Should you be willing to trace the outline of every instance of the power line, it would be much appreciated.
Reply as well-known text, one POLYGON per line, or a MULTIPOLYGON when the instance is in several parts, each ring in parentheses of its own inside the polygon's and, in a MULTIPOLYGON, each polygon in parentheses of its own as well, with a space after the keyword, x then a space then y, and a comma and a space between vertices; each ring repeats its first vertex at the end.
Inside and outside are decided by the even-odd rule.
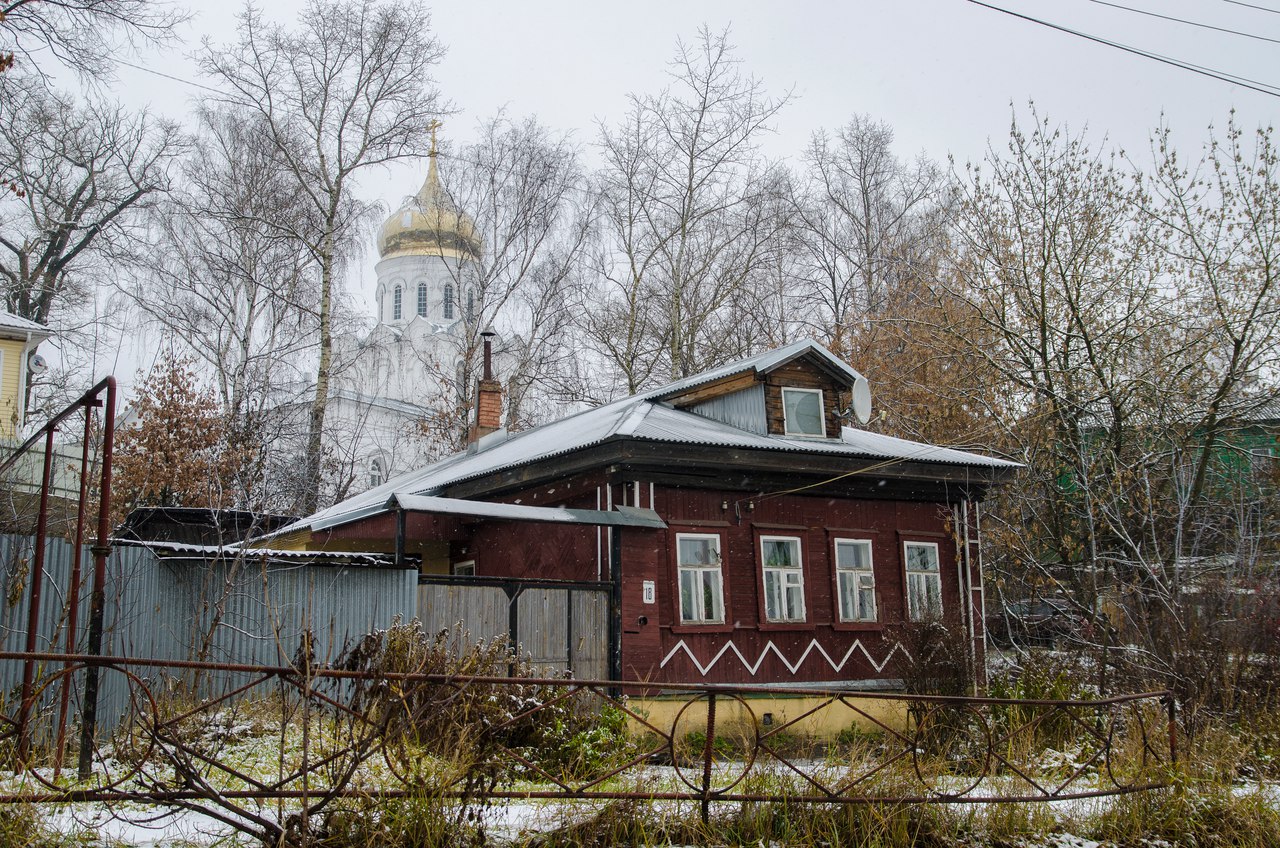
POLYGON ((226 96, 227 92, 203 84, 155 70, 144 66, 132 63, 122 59, 113 59, 117 63, 138 70, 181 83, 215 93, 226 96))
POLYGON ((1110 2, 1106 0, 1088 0, 1096 4, 1130 12, 1210 30, 1258 40, 1276 44, 1280 44, 1280 39, 1260 35, 1231 29, 1171 16, 1110 2))
POLYGON ((1256 5, 1238 0, 1225 0, 1225 2, 1240 6, 1274 14, 1280 14, 1280 10, 1256 5))
POLYGON ((1271 84, 1212 69, 1158 54, 1089 34, 1027 15, 976 0, 968 0, 970 3, 1042 26, 1079 37, 1096 43, 1186 70, 1224 82, 1231 83, 1269 96, 1280 97, 1280 89, 1271 84))

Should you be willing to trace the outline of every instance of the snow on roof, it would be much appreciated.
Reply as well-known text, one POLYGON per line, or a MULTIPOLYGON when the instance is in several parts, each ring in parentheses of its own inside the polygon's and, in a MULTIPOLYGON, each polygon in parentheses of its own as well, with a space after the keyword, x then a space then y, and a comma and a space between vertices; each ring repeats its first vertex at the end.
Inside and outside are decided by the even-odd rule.
POLYGON ((614 435, 633 408, 649 404, 638 397, 630 397, 510 436, 503 431, 491 434, 469 449, 442 459, 423 468, 400 475, 381 485, 268 535, 278 535, 309 527, 329 526, 384 512, 387 501, 395 494, 433 494, 446 485, 496 471, 552 457, 597 444, 614 435))
POLYGON ((764 353, 738 360, 680 380, 638 396, 647 399, 658 399, 677 395, 696 387, 745 372, 765 373, 807 354, 816 354, 829 368, 845 377, 850 385, 866 378, 816 341, 805 339, 764 353))
POLYGON ((0 310, 0 331, 15 331, 43 338, 49 337, 53 333, 46 327, 38 323, 13 314, 6 311, 0 310))
POLYGON ((274 559, 295 560, 309 564, 330 565, 359 565, 375 567, 393 567, 395 561, 382 554, 361 552, 311 551, 287 550, 254 547, 235 544, 220 546, 153 540, 113 539, 112 544, 118 546, 147 548, 163 555, 201 559, 234 558, 238 556, 274 559))
POLYGON ((583 524, 598 526, 625 526, 661 529, 667 526, 654 510, 621 506, 615 511, 592 510, 467 500, 456 498, 395 494, 385 506, 389 509, 402 509, 409 512, 442 513, 501 519, 554 523, 583 524))
POLYGON ((642 441, 816 454, 899 462, 923 462, 993 469, 1019 468, 1018 463, 955 449, 921 443, 846 427, 838 439, 788 438, 752 433, 697 414, 667 406, 658 401, 693 387, 752 369, 764 372, 812 351, 846 370, 852 381, 862 377, 815 342, 808 340, 734 363, 515 434, 500 431, 486 436, 467 450, 405 474, 269 534, 266 538, 299 530, 331 527, 388 511, 391 499, 437 494, 447 486, 591 447, 612 438, 627 437, 642 441))

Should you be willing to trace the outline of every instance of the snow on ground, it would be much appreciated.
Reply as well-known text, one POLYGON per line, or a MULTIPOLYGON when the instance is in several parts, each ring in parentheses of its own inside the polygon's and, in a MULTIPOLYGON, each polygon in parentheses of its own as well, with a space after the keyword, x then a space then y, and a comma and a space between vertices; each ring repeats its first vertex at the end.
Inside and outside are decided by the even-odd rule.
MULTIPOLYGON (((211 847, 250 846, 249 841, 224 824, 210 817, 191 811, 125 805, 111 809, 101 804, 84 803, 51 807, 44 820, 47 827, 57 833, 77 837, 83 845, 137 848, 211 847)), ((497 802, 485 812, 486 829, 492 841, 499 845, 563 826, 568 820, 589 818, 604 802, 579 799, 575 801, 519 801, 497 802)), ((1094 798, 1045 802, 1060 822, 1077 822, 1091 818, 1105 809, 1108 799, 1094 798)), ((1019 848, 1106 848, 1107 844, 1068 833, 1052 833, 1023 840, 1019 848)), ((1243 795, 1262 790, 1280 809, 1280 786, 1242 785, 1236 790, 1243 795)), ((779 845, 770 848, 790 848, 779 845)))
POLYGON ((210 817, 192 811, 157 808, 146 810, 135 807, 114 811, 101 804, 82 803, 63 807, 45 818, 46 825, 57 834, 81 836, 92 833, 96 845, 139 848, 171 848, 176 845, 207 846, 233 844, 234 830, 210 817))

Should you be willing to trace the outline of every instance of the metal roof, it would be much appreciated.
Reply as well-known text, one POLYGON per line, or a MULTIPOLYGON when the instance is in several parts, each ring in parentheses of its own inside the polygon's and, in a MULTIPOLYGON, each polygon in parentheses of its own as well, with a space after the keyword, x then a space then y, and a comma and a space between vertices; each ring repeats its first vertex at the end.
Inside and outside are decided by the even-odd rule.
POLYGON ((621 506, 615 511, 609 511, 532 506, 519 504, 476 501, 456 498, 395 494, 386 503, 386 509, 439 514, 456 514, 495 519, 555 523, 581 524, 597 526, 622 526, 661 529, 667 526, 654 510, 621 506))
POLYGON ((680 380, 637 396, 646 399, 662 399, 675 396, 694 388, 739 374, 750 372, 761 374, 766 373, 806 355, 815 355, 828 370, 838 375, 851 385, 866 378, 814 340, 805 339, 764 353, 742 359, 680 380))
POLYGON ((313 551, 287 550, 238 545, 215 546, 163 541, 152 541, 129 539, 112 539, 112 545, 127 547, 141 547, 156 551, 158 555, 176 558, 213 559, 247 557, 297 561, 306 564, 329 565, 354 565, 372 567, 395 567, 395 561, 384 554, 359 552, 313 551))
MULTIPOLYGON (((772 368, 813 351, 836 364, 839 360, 812 341, 805 341, 708 371, 637 396, 629 397, 515 434, 499 431, 487 436, 464 451, 395 478, 267 536, 337 526, 387 511, 392 498, 436 495, 445 487, 595 446, 613 438, 629 438, 646 442, 724 447, 898 462, 921 462, 990 469, 1020 468, 1018 463, 959 450, 921 443, 845 427, 838 438, 790 438, 752 433, 700 415, 663 404, 659 399, 753 368, 772 368)), ((852 376, 861 380, 861 374, 841 364, 852 376)))

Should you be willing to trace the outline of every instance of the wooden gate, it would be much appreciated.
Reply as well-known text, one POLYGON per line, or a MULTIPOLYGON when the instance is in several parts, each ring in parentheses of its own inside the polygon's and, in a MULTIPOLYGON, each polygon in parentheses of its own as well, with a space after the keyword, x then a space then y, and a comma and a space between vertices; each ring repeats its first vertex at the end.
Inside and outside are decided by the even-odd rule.
POLYGON ((447 629, 455 635, 457 649, 482 641, 506 638, 534 667, 536 675, 559 676, 569 671, 575 679, 607 679, 610 587, 608 583, 506 579, 481 577, 420 575, 417 616, 428 634, 447 629))

